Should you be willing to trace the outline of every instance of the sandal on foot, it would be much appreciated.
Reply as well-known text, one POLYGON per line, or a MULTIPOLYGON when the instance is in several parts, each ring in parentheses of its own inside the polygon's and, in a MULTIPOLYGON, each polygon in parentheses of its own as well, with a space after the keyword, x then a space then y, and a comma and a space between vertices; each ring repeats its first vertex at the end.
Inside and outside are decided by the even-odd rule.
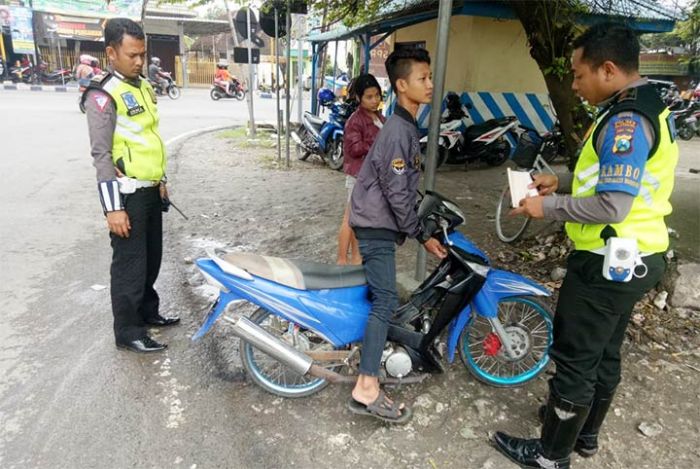
POLYGON ((359 415, 364 415, 373 417, 388 423, 397 424, 405 424, 411 419, 412 413, 409 407, 400 408, 400 404, 396 402, 390 404, 384 392, 380 390, 378 397, 374 402, 366 405, 358 401, 351 397, 348 403, 348 409, 352 412, 359 415))

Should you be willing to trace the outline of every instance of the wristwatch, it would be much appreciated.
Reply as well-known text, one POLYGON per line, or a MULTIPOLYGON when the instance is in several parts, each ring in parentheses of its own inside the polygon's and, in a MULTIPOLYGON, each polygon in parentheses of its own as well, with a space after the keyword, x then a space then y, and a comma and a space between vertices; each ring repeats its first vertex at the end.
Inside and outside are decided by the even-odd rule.
POLYGON ((425 244, 432 236, 432 234, 423 230, 421 230, 416 239, 421 244, 425 244))

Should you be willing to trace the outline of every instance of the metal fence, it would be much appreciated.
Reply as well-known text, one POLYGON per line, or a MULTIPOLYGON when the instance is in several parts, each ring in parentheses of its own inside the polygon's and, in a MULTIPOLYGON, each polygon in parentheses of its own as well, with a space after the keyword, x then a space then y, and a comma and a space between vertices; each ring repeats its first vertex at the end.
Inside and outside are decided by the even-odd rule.
POLYGON ((71 70, 78 64, 79 56, 84 53, 88 54, 99 60, 100 64, 100 68, 105 69, 107 64, 107 59, 105 51, 95 52, 80 52, 76 55, 73 50, 61 49, 60 59, 58 51, 55 47, 49 47, 39 46, 39 52, 42 60, 48 64, 48 69, 53 70, 58 69, 62 63, 63 68, 71 70))

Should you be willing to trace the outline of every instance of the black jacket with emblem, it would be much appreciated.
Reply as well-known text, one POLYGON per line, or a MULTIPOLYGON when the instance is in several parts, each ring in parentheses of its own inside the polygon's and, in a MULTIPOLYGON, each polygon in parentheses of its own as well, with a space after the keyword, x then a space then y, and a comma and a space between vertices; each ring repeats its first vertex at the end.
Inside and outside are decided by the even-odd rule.
POLYGON ((422 232, 415 207, 420 174, 420 149, 418 129, 415 120, 408 111, 397 105, 394 114, 387 120, 368 153, 359 172, 351 197, 349 222, 359 240, 368 238, 393 240, 401 243, 407 237, 417 239, 422 232))

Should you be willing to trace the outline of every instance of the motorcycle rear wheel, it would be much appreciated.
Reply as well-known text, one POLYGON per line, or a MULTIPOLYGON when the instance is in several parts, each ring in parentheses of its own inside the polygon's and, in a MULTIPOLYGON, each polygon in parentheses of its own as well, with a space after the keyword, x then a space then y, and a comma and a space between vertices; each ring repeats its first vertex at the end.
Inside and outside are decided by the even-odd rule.
POLYGON ((529 217, 515 216, 512 217, 508 215, 511 209, 511 198, 510 189, 507 184, 500 196, 496 212, 496 220, 495 218, 497 236, 502 241, 508 243, 515 241, 520 238, 527 228, 531 220, 529 217))
POLYGON ((546 368, 550 360, 548 352, 553 339, 553 314, 548 306, 535 297, 527 296, 502 298, 498 304, 498 317, 506 331, 514 338, 518 347, 526 352, 522 357, 514 360, 509 357, 487 319, 474 312, 469 324, 464 328, 460 336, 458 345, 460 356, 468 370, 478 381, 497 387, 512 387, 521 385, 539 376, 546 368))
POLYGON ((212 100, 217 101, 222 98, 222 94, 219 92, 217 88, 212 88, 210 92, 210 96, 212 100))
MULTIPOLYGON (((329 384, 326 380, 307 375, 303 376, 242 340, 239 348, 243 367, 252 381, 266 391, 278 396, 289 398, 296 398, 307 397, 320 391, 329 384)), ((333 350, 333 346, 322 338, 308 330, 299 329, 296 344, 290 332, 290 322, 272 314, 263 308, 259 308, 251 315, 250 320, 281 340, 286 342, 302 352, 310 350, 333 350)), ((329 367, 335 371, 339 370, 341 366, 329 367)))
POLYGON ((694 129, 689 126, 684 124, 677 129, 678 137, 682 139, 687 141, 692 139, 694 135, 694 129))
POLYGON ((175 85, 172 85, 167 89, 167 93, 170 98, 174 100, 178 99, 181 95, 180 89, 175 85))
MULTIPOLYGON (((296 147, 296 152, 298 160, 302 161, 306 161, 311 154, 311 151, 307 150, 304 146, 297 144, 296 147)), ((302 142, 306 139, 308 133, 304 125, 301 125, 297 133, 302 142)))
POLYGON ((511 147, 505 137, 500 137, 498 141, 494 142, 494 146, 492 150, 485 158, 486 163, 490 166, 499 166, 509 159, 511 151, 511 147))
POLYGON ((334 170, 339 170, 343 168, 343 163, 344 159, 343 154, 343 139, 341 135, 332 141, 330 150, 327 154, 325 159, 329 167, 334 170))

